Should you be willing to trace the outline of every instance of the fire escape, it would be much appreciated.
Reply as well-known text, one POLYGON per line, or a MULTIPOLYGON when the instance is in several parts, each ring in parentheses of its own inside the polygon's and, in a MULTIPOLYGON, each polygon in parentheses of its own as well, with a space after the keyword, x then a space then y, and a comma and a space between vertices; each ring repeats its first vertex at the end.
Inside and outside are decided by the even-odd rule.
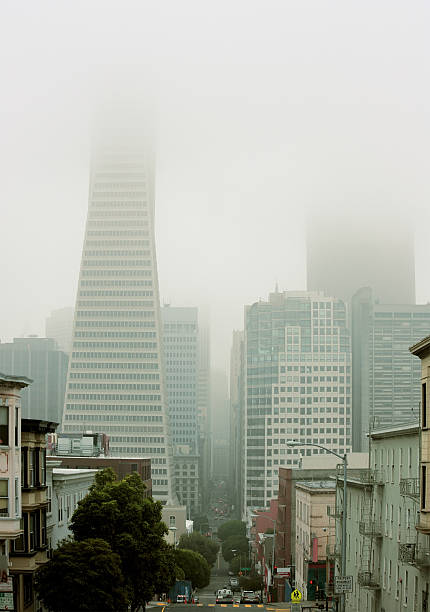
POLYGON ((359 524, 359 532, 361 536, 361 549, 360 568, 358 574, 358 582, 361 587, 378 591, 381 587, 379 571, 378 554, 383 535, 381 522, 376 519, 376 503, 379 487, 384 485, 383 475, 381 471, 369 468, 360 472, 358 476, 359 480, 363 486, 364 498, 364 502, 362 510, 362 519, 359 524))
MULTIPOLYGON (((399 543, 398 552, 398 560, 404 563, 412 564, 423 569, 430 567, 430 549, 418 545, 417 538, 417 533, 415 529, 415 522, 411 525, 412 529, 407 530, 402 536, 399 543)), ((411 514, 415 519, 419 502, 419 478, 402 478, 400 481, 400 494, 405 498, 413 501, 413 508, 411 514)))

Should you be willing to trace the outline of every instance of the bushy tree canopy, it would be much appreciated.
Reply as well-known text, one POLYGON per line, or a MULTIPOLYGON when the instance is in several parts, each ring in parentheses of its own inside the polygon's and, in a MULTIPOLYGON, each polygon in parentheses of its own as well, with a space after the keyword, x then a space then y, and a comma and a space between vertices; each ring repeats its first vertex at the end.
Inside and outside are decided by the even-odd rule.
POLYGON ((244 522, 237 520, 231 520, 223 523, 218 529, 217 533, 219 540, 223 541, 232 536, 246 536, 246 526, 244 522))
POLYGON ((168 546, 164 539, 167 529, 161 518, 162 506, 160 502, 155 502, 150 498, 144 498, 144 484, 137 473, 132 473, 120 481, 116 480, 115 473, 109 468, 96 473, 95 482, 88 494, 78 505, 71 522, 71 529, 76 540, 80 542, 92 538, 102 538, 121 559, 121 568, 125 581, 125 585, 132 611, 145 606, 155 592, 166 592, 175 581, 175 561, 172 547, 168 546))
POLYGON ((237 536, 232 536, 225 540, 222 544, 222 554, 224 559, 228 562, 235 556, 234 550, 237 554, 244 553, 248 554, 248 540, 245 536, 241 535, 235 535, 237 536))
POLYGON ((110 546, 104 541, 100 539, 89 539, 79 542, 67 541, 54 551, 52 559, 47 563, 39 568, 35 576, 35 588, 44 606, 53 612, 93 612, 97 610, 105 610, 109 612, 126 612, 128 608, 126 593, 123 587, 124 579, 121 570, 121 561, 119 556, 113 552, 110 546))
POLYGON ((197 533, 188 534, 184 534, 180 537, 179 548, 184 549, 192 550, 201 554, 206 560, 210 567, 213 567, 216 561, 219 545, 207 537, 197 533))
POLYGON ((176 563, 183 571, 185 575, 185 579, 191 581, 193 588, 202 588, 208 585, 210 581, 210 568, 207 562, 202 555, 194 551, 179 548, 175 550, 175 559, 176 563))

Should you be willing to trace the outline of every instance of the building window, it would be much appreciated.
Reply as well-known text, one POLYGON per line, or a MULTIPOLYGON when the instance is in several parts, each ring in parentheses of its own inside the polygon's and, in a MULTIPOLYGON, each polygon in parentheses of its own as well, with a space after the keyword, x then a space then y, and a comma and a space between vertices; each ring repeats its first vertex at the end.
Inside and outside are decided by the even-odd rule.
POLYGON ((47 543, 46 519, 46 509, 42 509, 41 511, 40 518, 40 546, 45 547, 47 543))
POLYGON ((28 487, 28 448, 24 446, 21 450, 21 485, 24 489, 28 487))
POLYGON ((24 592, 24 603, 27 607, 33 600, 33 575, 32 573, 30 574, 24 574, 23 578, 24 586, 23 590, 24 592))
POLYGON ((29 487, 34 487, 35 485, 35 451, 34 449, 30 449, 28 455, 29 453, 29 478, 28 483, 29 487))
POLYGON ((169 516, 169 526, 171 527, 175 527, 176 525, 176 517, 174 515, 170 515, 172 516, 169 516))
POLYGON ((0 445, 5 445, 6 447, 9 443, 9 434, 8 430, 9 422, 9 406, 0 406, 0 445))
POLYGON ((422 426, 423 428, 427 428, 427 408, 426 395, 427 397, 426 388, 426 383, 422 383, 422 426))
POLYGON ((15 434, 15 447, 18 447, 19 445, 19 422, 20 424, 19 415, 19 409, 16 405, 15 410, 15 426, 14 430, 15 434))
POLYGON ((59 523, 62 523, 63 521, 63 496, 60 496, 58 502, 58 519, 59 523))
POLYGON ((52 486, 50 485, 48 485, 47 490, 47 503, 48 501, 47 508, 47 512, 50 514, 52 511, 52 486))
POLYGON ((43 449, 40 452, 40 485, 45 487, 46 483, 46 451, 47 450, 43 449))
POLYGON ((19 538, 13 541, 13 548, 14 552, 26 552, 26 526, 27 516, 28 515, 24 514, 20 521, 20 528, 23 532, 19 537, 19 538))
POLYGON ((424 464, 421 469, 422 473, 421 482, 421 509, 425 509, 426 507, 426 467, 424 464))
POLYGON ((36 513, 33 512, 29 514, 29 551, 31 552, 35 550, 36 542, 36 513))
POLYGON ((4 517, 9 516, 9 494, 8 479, 0 479, 0 516, 4 517))
POLYGON ((20 493, 19 482, 18 478, 15 478, 15 515, 16 517, 20 516, 20 493))

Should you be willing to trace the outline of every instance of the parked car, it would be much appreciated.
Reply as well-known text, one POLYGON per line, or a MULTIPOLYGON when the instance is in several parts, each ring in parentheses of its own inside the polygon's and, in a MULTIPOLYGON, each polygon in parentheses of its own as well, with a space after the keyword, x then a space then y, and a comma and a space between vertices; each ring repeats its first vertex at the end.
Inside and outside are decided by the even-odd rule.
POLYGON ((186 595, 184 595, 178 594, 176 598, 176 603, 187 603, 187 599, 186 595))
POLYGON ((199 603, 199 598, 198 596, 194 596, 193 601, 194 604, 199 603))
POLYGON ((253 591, 243 591, 241 596, 240 603, 260 603, 260 598, 258 594, 253 591))
POLYGON ((226 604, 230 603, 233 604, 233 594, 231 590, 232 589, 223 588, 225 589, 221 589, 216 592, 216 604, 226 604))

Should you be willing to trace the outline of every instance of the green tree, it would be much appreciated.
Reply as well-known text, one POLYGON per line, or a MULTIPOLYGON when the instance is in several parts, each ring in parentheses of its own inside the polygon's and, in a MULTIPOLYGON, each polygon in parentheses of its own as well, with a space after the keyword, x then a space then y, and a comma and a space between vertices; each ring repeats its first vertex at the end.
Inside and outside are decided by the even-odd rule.
POLYGON ((246 536, 246 527, 245 523, 239 520, 231 520, 223 523, 218 529, 217 533, 219 540, 223 541, 232 536, 246 536))
POLYGON ((248 554, 248 540, 245 536, 241 535, 236 535, 228 538, 222 544, 222 554, 224 559, 228 562, 237 554, 244 553, 248 554))
POLYGON ((160 502, 155 502, 150 498, 144 498, 144 484, 137 473, 132 473, 119 482, 111 469, 106 469, 97 473, 89 494, 78 505, 71 522, 71 529, 76 540, 80 542, 95 537, 105 540, 120 558, 122 572, 125 579, 125 585, 132 612, 146 605, 155 592, 166 592, 175 581, 175 559, 173 549, 165 543, 164 536, 168 531, 161 519, 162 506, 160 502))
POLYGON ((199 515, 194 518, 193 525, 194 531, 195 531, 202 533, 207 533, 210 529, 209 521, 207 515, 199 515))
POLYGON ((52 559, 38 569, 35 576, 35 587, 39 598, 47 609, 53 612, 93 612, 97 610, 105 610, 111 612, 118 612, 127 611, 128 603, 124 587, 124 578, 121 571, 121 561, 118 555, 114 553, 108 544, 100 539, 88 539, 81 542, 65 541, 54 551, 52 559))
POLYGON ((185 579, 191 581, 193 588, 203 588, 209 584, 210 580, 210 568, 207 562, 202 555, 195 551, 177 548, 175 551, 175 559, 176 563, 183 571, 185 575, 185 579))
POLYGON ((206 560, 211 568, 216 562, 219 545, 214 542, 209 538, 198 533, 193 533, 189 535, 184 534, 180 537, 179 548, 184 549, 192 550, 201 554, 206 560))

